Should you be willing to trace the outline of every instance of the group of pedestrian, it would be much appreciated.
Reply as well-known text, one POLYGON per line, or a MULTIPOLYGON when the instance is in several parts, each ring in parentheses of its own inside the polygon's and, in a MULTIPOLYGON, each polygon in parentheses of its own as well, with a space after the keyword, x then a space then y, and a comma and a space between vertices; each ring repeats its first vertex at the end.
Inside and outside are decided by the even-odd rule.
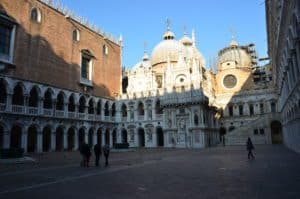
MULTIPOLYGON (((80 165, 83 167, 89 167, 89 164, 91 156, 92 155, 90 146, 86 143, 84 142, 80 145, 79 150, 82 157, 82 159, 80 165)), ((95 162, 95 166, 98 167, 99 165, 100 157, 102 153, 102 149, 100 144, 96 143, 94 147, 95 162)), ((108 161, 110 149, 108 144, 105 144, 103 148, 103 152, 105 159, 105 166, 108 166, 108 161)))

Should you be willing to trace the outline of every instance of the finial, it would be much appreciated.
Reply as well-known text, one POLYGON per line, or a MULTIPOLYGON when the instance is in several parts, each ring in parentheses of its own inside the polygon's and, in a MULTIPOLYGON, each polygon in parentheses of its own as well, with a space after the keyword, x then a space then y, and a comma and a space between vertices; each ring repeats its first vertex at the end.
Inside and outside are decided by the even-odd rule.
POLYGON ((186 28, 187 30, 186 25, 183 26, 183 32, 185 37, 187 34, 186 28))
POLYGON ((195 31, 196 30, 192 29, 192 38, 193 46, 197 45, 196 44, 196 40, 195 31))
POLYGON ((231 34, 231 40, 235 40, 235 35, 234 37, 235 33, 235 30, 231 27, 229 30, 231 34))
POLYGON ((147 51, 147 42, 145 40, 144 45, 144 53, 148 52, 147 51))
POLYGON ((166 20, 167 31, 168 30, 169 32, 170 29, 170 25, 171 23, 168 17, 166 20))

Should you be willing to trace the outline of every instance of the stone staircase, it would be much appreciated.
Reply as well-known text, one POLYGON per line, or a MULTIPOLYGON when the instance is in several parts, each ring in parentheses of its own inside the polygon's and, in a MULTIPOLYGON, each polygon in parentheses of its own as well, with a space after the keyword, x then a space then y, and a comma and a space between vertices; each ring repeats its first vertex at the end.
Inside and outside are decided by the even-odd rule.
POLYGON ((271 143, 270 130, 270 125, 271 121, 280 119, 280 115, 277 113, 266 113, 261 115, 257 118, 250 122, 244 126, 237 128, 232 131, 227 133, 225 136, 225 144, 228 145, 245 145, 248 137, 252 138, 251 139, 254 144, 264 144, 271 143), (256 129, 264 128, 265 135, 254 135, 253 130, 254 129, 258 128, 256 129))

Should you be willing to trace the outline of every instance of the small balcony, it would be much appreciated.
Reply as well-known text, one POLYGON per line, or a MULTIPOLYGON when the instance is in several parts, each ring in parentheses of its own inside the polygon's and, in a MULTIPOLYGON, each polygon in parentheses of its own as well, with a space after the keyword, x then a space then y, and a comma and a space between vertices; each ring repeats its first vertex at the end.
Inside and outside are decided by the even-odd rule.
POLYGON ((52 116, 53 110, 51 109, 45 109, 44 107, 43 111, 43 115, 46 116, 52 116))
POLYGON ((0 111, 3 112, 4 112, 6 108, 6 104, 4 104, 0 103, 0 111))
POLYGON ((30 115, 38 115, 38 108, 36 107, 28 107, 27 109, 27 113, 30 115))
POLYGON ((25 112, 25 107, 24 106, 16 105, 12 105, 12 111, 13 113, 24 114, 25 112))
POLYGON ((93 114, 88 114, 88 120, 94 120, 95 119, 95 115, 93 114))
POLYGON ((85 115, 87 114, 83 113, 78 113, 78 118, 83 120, 84 118, 85 120, 85 115))
POLYGON ((63 118, 65 114, 64 115, 64 111, 60 110, 56 110, 55 112, 55 116, 58 117, 63 118))
POLYGON ((74 112, 68 112, 68 118, 76 118, 76 113, 74 112))

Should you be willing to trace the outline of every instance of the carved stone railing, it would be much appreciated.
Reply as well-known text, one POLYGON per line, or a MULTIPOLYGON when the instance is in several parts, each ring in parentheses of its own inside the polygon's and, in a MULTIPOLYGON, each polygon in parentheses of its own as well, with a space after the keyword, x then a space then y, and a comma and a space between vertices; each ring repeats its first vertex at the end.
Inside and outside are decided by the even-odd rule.
POLYGON ((58 117, 63 118, 65 116, 65 112, 61 110, 56 110, 55 112, 55 116, 58 117))
POLYGON ((1 112, 5 111, 6 107, 6 104, 4 104, 0 103, 0 110, 1 112))
POLYGON ((28 107, 27 109, 27 113, 30 115, 38 115, 38 108, 36 107, 28 107))
POLYGON ((51 109, 45 109, 44 107, 43 111, 43 115, 46 116, 52 116, 53 112, 53 110, 51 109))
POLYGON ((25 107, 20 105, 12 105, 12 111, 13 113, 24 114, 25 112, 25 107))

